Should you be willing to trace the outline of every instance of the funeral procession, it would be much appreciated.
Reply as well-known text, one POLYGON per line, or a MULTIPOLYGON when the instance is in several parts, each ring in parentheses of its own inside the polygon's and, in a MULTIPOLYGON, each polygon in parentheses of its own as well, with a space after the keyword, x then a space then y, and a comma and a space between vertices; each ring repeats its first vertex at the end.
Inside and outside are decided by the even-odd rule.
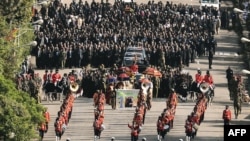
POLYGON ((250 0, 101 0, 0 0, 0 122, 0 141, 220 141, 239 140, 249 140, 250 136, 250 15, 250 0))

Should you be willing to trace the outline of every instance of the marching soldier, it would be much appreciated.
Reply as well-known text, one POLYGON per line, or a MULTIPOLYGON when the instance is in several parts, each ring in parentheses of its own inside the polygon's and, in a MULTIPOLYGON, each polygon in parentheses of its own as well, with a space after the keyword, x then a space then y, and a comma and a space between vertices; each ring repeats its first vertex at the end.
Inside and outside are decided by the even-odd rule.
POLYGON ((238 91, 238 84, 236 76, 232 76, 234 77, 229 81, 229 88, 230 100, 233 100, 234 96, 236 96, 238 91))
POLYGON ((48 129, 48 125, 50 121, 50 113, 48 112, 48 108, 46 107, 44 111, 43 115, 45 119, 45 123, 46 127, 45 133, 47 133, 48 129))
POLYGON ((226 71, 226 77, 229 84, 230 79, 231 80, 233 76, 233 71, 229 65, 228 68, 226 71))
POLYGON ((212 64, 214 53, 211 48, 209 51, 208 57, 209 65, 209 69, 212 69, 212 64))
POLYGON ((185 129, 186 137, 186 141, 190 141, 192 136, 193 130, 193 124, 191 118, 191 117, 189 114, 188 117, 185 123, 185 129))
POLYGON ((166 105, 167 103, 166 107, 170 108, 171 107, 176 108, 178 101, 177 97, 178 99, 178 97, 174 89, 171 89, 171 95, 170 93, 168 100, 167 98, 167 102, 166 105))
POLYGON ((227 104, 224 111, 223 109, 223 113, 222 118, 224 121, 224 125, 229 125, 230 124, 232 113, 231 115, 231 110, 230 110, 228 105, 227 104))
POLYGON ((43 122, 39 124, 38 127, 38 128, 40 139, 42 141, 44 137, 44 133, 47 131, 45 123, 43 123, 43 122))
POLYGON ((135 124, 132 125, 128 124, 128 126, 131 130, 131 141, 137 141, 139 136, 139 134, 141 130, 140 126, 135 124))

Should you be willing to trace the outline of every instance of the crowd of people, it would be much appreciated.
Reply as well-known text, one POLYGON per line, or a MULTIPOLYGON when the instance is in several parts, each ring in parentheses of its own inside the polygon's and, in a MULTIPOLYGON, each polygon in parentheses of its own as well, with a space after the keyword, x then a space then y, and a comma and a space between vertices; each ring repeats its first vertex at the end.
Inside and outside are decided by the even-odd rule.
POLYGON ((165 3, 161 2, 155 3, 151 0, 146 4, 126 3, 118 1, 112 5, 109 3, 98 3, 93 0, 90 4, 81 0, 78 2, 73 1, 70 5, 63 4, 58 0, 56 0, 47 6, 42 6, 41 11, 35 10, 33 20, 43 19, 44 23, 38 27, 35 33, 38 44, 31 53, 36 56, 36 64, 38 68, 62 68, 81 67, 89 64, 92 66, 97 67, 102 64, 106 67, 110 67, 114 64, 122 65, 123 55, 127 46, 141 46, 145 48, 147 58, 151 65, 163 67, 170 66, 170 67, 189 66, 189 63, 194 62, 196 57, 202 56, 210 51, 214 54, 217 44, 213 34, 217 34, 216 27, 220 27, 220 25, 228 25, 229 17, 227 10, 222 12, 215 8, 206 7, 202 10, 189 5, 177 4, 170 2, 165 3))
MULTIPOLYGON (((171 68, 178 68, 184 66, 189 67, 189 64, 195 62, 195 58, 208 55, 209 61, 208 69, 212 68, 213 55, 216 50, 217 43, 214 37, 215 34, 219 34, 219 27, 228 28, 230 16, 227 10, 219 11, 218 9, 206 7, 201 10, 188 5, 180 4, 175 4, 171 2, 162 3, 162 2, 155 3, 151 0, 146 4, 126 3, 118 1, 112 5, 109 3, 98 3, 93 0, 90 4, 81 0, 78 2, 73 1, 70 5, 62 4, 59 0, 55 0, 47 6, 42 6, 40 11, 36 10, 35 11, 32 21, 43 19, 44 23, 37 28, 35 32, 37 44, 30 53, 36 56, 36 66, 41 69, 66 68, 83 68, 79 75, 81 78, 81 86, 84 90, 84 95, 91 98, 98 88, 100 93, 106 92, 106 85, 110 84, 109 78, 113 78, 117 79, 118 75, 114 72, 119 68, 115 65, 123 66, 122 62, 125 51, 128 46, 141 46, 145 48, 147 58, 151 65, 157 67, 163 74, 162 78, 152 77, 154 91, 153 92, 153 97, 167 97, 176 84, 176 80, 181 74, 181 70, 171 68), (87 70, 83 67, 89 65, 95 67, 104 66, 112 69, 108 72, 102 68, 95 70, 87 70)), ((55 124, 56 135, 60 138, 63 133, 63 129, 70 119, 73 101, 70 95, 65 99, 55 124)), ((203 119, 205 110, 204 99, 200 98, 196 105, 192 114, 188 117, 185 128, 188 137, 194 136, 192 129, 194 124, 199 125, 203 119)), ((39 92, 33 92, 31 85, 28 89, 26 84, 30 81, 36 80, 37 74, 28 73, 27 64, 23 63, 23 72, 18 83, 19 88, 36 96, 39 92), (30 76, 35 79, 29 79, 30 76)), ((96 107, 94 127, 98 127, 99 132, 94 128, 96 137, 100 136, 101 125, 103 124, 104 117, 103 112, 104 108, 95 102, 96 107)), ((41 87, 41 79, 32 85, 41 87)), ((214 83, 208 77, 207 79, 208 83, 214 83)), ((169 122, 170 128, 174 125, 169 122)), ((169 98, 171 104, 173 98, 169 98)), ((168 107, 171 109, 177 105, 168 107)), ((167 110, 163 113, 168 113, 167 110)))

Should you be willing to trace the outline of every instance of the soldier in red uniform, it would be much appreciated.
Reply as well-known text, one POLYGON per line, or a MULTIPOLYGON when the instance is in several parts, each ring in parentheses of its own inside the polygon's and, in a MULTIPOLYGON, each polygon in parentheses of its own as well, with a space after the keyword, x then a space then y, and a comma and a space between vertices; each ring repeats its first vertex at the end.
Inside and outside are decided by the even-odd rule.
POLYGON ((62 132, 62 125, 63 125, 62 121, 58 118, 57 118, 54 125, 55 127, 56 141, 57 141, 61 140, 62 132))
POLYGON ((199 69, 198 68, 197 73, 195 76, 195 81, 197 85, 198 88, 201 82, 202 84, 203 78, 203 77, 201 73, 201 70, 199 69))
POLYGON ((213 79, 211 74, 210 73, 208 69, 206 73, 206 74, 203 79, 203 81, 209 83, 210 86, 213 85, 213 79))
POLYGON ((50 114, 47 109, 49 108, 46 107, 43 114, 45 118, 46 129, 45 131, 46 133, 48 129, 48 125, 50 121, 50 114))
POLYGON ((70 83, 76 82, 76 79, 74 74, 70 73, 69 72, 68 78, 70 83))
POLYGON ((42 123, 39 124, 38 129, 39 130, 39 134, 41 141, 42 141, 44 137, 44 133, 47 131, 46 124, 42 122, 42 123))
POLYGON ((94 136, 96 140, 97 136, 100 140, 101 131, 102 127, 100 126, 102 125, 101 120, 97 119, 96 119, 93 124, 94 130, 94 136))
POLYGON ((184 125, 185 129, 186 137, 186 141, 190 141, 192 136, 193 130, 193 124, 191 118, 191 117, 189 114, 188 117, 185 123, 185 127, 184 125))
POLYGON ((212 75, 210 73, 208 69, 206 73, 206 74, 203 79, 203 82, 207 82, 209 84, 210 88, 211 89, 213 94, 214 94, 214 88, 215 88, 212 75))
POLYGON ((141 130, 140 126, 136 124, 130 125, 129 123, 128 126, 131 130, 131 141, 137 141, 139 136, 139 134, 141 130))
POLYGON ((224 121, 224 125, 229 125, 231 120, 231 110, 230 110, 228 105, 227 104, 225 110, 223 110, 223 113, 222 118, 224 121))
POLYGON ((169 107, 176 108, 178 102, 177 95, 174 89, 171 89, 171 95, 170 93, 169 97, 166 102, 168 104, 165 106, 169 107))
POLYGON ((61 76, 58 71, 58 70, 57 68, 55 72, 52 76, 52 81, 55 85, 61 80, 61 76))

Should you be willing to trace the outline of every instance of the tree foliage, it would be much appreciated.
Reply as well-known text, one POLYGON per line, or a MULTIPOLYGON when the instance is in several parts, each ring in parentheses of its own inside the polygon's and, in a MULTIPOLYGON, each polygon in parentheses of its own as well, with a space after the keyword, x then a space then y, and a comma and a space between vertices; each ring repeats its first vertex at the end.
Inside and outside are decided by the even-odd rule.
POLYGON ((36 137, 36 133, 35 129, 38 123, 42 122, 44 119, 43 115, 42 117, 43 106, 35 103, 37 102, 27 94, 21 91, 16 90, 15 86, 12 81, 4 79, 4 78, 1 74, 0 76, 0 120, 0 135, 5 135, 8 139, 8 135, 12 132, 16 133, 15 134, 15 140, 23 141, 27 141, 35 137, 36 137))
POLYGON ((29 50, 28 46, 23 46, 34 40, 34 36, 33 31, 25 30, 33 28, 30 24, 32 11, 31 10, 33 0, 0 0, 0 57, 0 122, 0 137, 4 136, 6 141, 8 140, 17 141, 28 141, 35 138, 38 135, 36 131, 37 124, 43 121, 44 119, 42 115, 43 107, 42 105, 36 103, 34 99, 30 97, 27 93, 17 90, 15 86, 14 79, 15 75, 20 69, 20 65, 26 56, 28 54, 29 50), (13 139, 9 139, 9 134, 14 133, 15 135, 13 139), (18 37, 16 36, 21 35, 18 37))
POLYGON ((31 19, 28 18, 31 17, 31 9, 33 2, 33 0, 1 0, 0 3, 0 12, 2 16, 4 16, 6 21, 10 24, 15 24, 17 25, 27 21, 31 19))

